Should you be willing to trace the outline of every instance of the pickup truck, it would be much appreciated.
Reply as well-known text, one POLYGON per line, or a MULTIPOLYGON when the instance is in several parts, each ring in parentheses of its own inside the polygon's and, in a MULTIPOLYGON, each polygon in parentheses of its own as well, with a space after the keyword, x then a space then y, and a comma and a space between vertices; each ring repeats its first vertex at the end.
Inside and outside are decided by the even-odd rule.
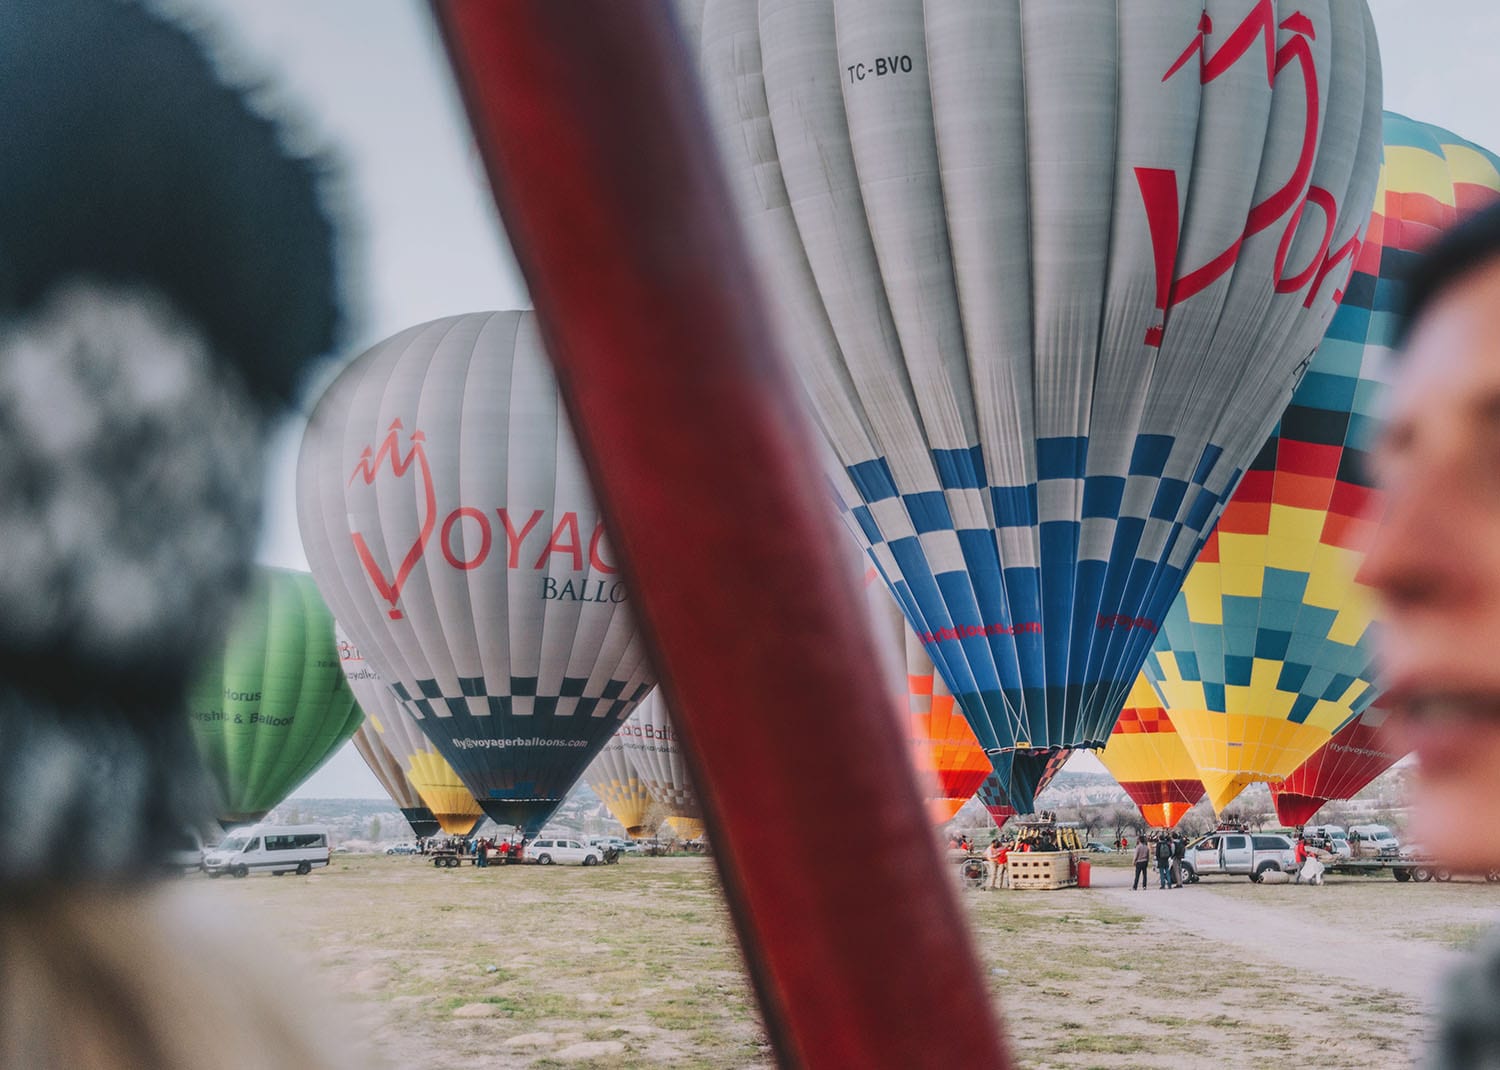
POLYGON ((1294 843, 1284 835, 1241 832, 1214 832, 1188 844, 1182 865, 1184 882, 1196 882, 1203 875, 1243 875, 1258 883, 1265 872, 1273 871, 1295 872, 1296 866, 1294 843))

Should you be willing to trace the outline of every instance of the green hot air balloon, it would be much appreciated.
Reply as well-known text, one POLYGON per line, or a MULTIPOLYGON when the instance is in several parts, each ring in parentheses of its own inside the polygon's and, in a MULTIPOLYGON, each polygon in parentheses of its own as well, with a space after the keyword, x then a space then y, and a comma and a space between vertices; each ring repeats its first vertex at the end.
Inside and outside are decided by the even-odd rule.
POLYGON ((343 674, 334 635, 333 619, 309 574, 279 569, 260 569, 220 656, 204 667, 188 695, 190 721, 201 757, 220 790, 219 819, 227 824, 257 821, 275 807, 353 735, 364 717, 343 674))

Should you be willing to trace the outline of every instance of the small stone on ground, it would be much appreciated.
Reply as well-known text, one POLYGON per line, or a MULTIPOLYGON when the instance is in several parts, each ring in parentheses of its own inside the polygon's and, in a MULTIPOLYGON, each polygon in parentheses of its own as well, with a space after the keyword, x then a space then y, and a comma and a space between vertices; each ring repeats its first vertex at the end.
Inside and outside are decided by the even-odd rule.
POLYGON ((554 1052, 554 1058, 568 1060, 579 1060, 592 1059, 623 1054, 627 1047, 620 1041, 587 1041, 574 1044, 554 1052))

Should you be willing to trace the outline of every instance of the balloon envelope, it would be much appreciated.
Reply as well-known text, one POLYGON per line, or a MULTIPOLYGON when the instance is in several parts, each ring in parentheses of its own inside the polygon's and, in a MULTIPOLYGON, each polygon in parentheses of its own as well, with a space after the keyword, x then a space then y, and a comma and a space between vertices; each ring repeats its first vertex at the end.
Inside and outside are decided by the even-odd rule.
POLYGON ((1278 819, 1287 827, 1306 824, 1327 801, 1351 798, 1397 762, 1406 752, 1404 742, 1393 729, 1385 710, 1377 703, 1349 722, 1284 780, 1270 783, 1270 791, 1278 819))
POLYGON ((1386 157, 1375 211, 1342 304, 1282 420, 1230 501, 1168 615, 1147 667, 1218 811, 1249 783, 1286 776, 1377 697, 1372 659, 1374 594, 1354 579, 1380 502, 1363 458, 1372 442, 1399 302, 1400 274, 1417 248, 1460 212, 1494 198, 1500 187, 1500 159, 1440 129, 1387 113, 1385 121, 1386 157))
POLYGON ((371 772, 397 805, 415 837, 420 839, 436 835, 442 828, 431 811, 424 803, 401 769, 400 764, 381 739, 367 714, 351 741, 371 772))
POLYGON ((414 821, 413 830, 421 838, 438 832, 467 839, 484 819, 484 813, 453 770, 402 707, 398 699, 336 622, 335 629, 343 672, 367 717, 361 732, 368 731, 391 756, 404 780, 418 800, 414 805, 427 813, 425 820, 436 826, 427 831, 418 831, 414 821))
POLYGON ((640 705, 618 734, 624 753, 652 799, 663 807, 668 817, 698 820, 702 813, 700 803, 687 769, 685 753, 667 711, 665 701, 659 689, 652 692, 640 705))
MULTIPOLYGON (((976 795, 998 828, 1002 828, 1007 820, 1018 812, 1005 792, 1004 782, 998 773, 993 772, 981 782, 976 795)), ((1051 753, 1037 780, 1035 794, 1040 794, 1062 769, 1071 755, 1072 750, 1059 750, 1051 753)))
POLYGON ((932 820, 939 825, 949 821, 974 794, 982 781, 993 771, 991 763, 928 654, 912 630, 875 569, 867 567, 864 579, 867 603, 893 677, 904 692, 907 715, 904 726, 932 820), (905 675, 893 670, 904 659, 905 675))
POLYGON ((701 62, 729 167, 818 418, 855 491, 849 506, 879 567, 999 772, 1012 805, 1027 811, 1052 752, 1103 745, 1187 569, 1232 488, 1287 402, 1298 370, 1325 330, 1375 187, 1379 150, 1379 67, 1371 18, 1360 0, 1282 10, 1262 0, 1210 18, 1201 5, 1155 0, 1128 3, 907 0, 708 0, 701 23, 701 62))
POLYGON ((1178 736, 1170 716, 1143 673, 1132 688, 1124 709, 1099 757, 1101 761, 1139 808, 1148 825, 1160 828, 1173 828, 1204 795, 1204 789, 1190 755, 1178 736))
POLYGON ((619 733, 606 744, 584 774, 584 780, 621 824, 630 838, 642 838, 648 836, 652 830, 646 827, 646 818, 653 801, 649 791, 625 752, 625 744, 622 735, 627 729, 623 725, 619 733))
POLYGON ((334 637, 333 620, 309 574, 278 569, 260 569, 219 656, 203 667, 189 693, 189 715, 198 750, 220 792, 219 820, 227 824, 257 821, 282 801, 353 735, 363 716, 342 674, 334 637))
POLYGON ((908 627, 903 627, 907 668, 907 690, 909 698, 909 729, 914 759, 932 786, 928 799, 928 808, 934 822, 940 825, 950 820, 975 793, 983 781, 993 773, 993 767, 944 681, 920 642, 908 627))
POLYGON ((304 439, 298 466, 298 522, 314 574, 348 633, 493 821, 535 834, 654 681, 631 615, 531 312, 497 312, 454 317, 411 328, 374 347, 347 366, 318 402, 304 439))

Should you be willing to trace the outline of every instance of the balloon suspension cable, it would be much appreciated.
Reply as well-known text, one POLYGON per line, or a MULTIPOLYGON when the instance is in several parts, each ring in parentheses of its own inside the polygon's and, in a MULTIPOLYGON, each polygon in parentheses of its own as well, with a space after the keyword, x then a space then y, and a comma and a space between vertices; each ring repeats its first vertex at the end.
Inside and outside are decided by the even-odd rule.
POLYGON ((770 332, 686 53, 666 4, 559 4, 544 0, 433 0, 508 233, 542 321, 562 390, 701 794, 723 884, 773 1046, 782 1066, 1005 1067, 1009 1062, 952 881, 943 869, 891 694, 887 692, 859 593, 816 462, 813 432, 770 332), (836 851, 812 826, 861 829, 861 839, 836 851))

